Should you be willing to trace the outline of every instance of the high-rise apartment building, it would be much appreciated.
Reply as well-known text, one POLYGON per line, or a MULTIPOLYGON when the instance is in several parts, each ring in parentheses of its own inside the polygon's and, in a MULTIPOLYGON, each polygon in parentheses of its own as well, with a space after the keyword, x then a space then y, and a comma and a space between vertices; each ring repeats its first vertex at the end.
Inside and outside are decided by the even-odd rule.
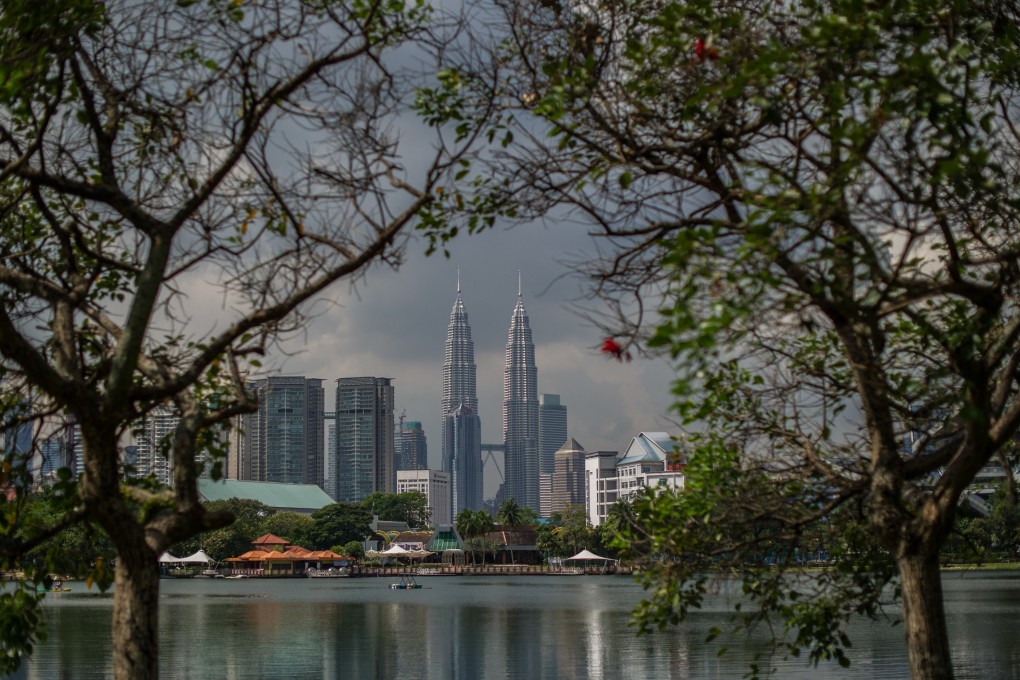
POLYGON ((461 294, 460 280, 458 273, 457 293, 450 317, 443 364, 443 389, 442 468, 451 478, 451 512, 454 517, 463 509, 480 510, 483 504, 480 418, 478 412, 476 369, 471 331, 461 294))
POLYGON ((505 449, 505 481, 503 491, 504 498, 515 498, 519 505, 540 512, 540 490, 539 477, 541 470, 539 439, 539 403, 537 393, 537 371, 534 346, 528 316, 524 306, 519 279, 517 302, 513 312, 508 334, 504 380, 503 424, 505 449))
POLYGON ((394 460, 394 389, 390 378, 368 377, 353 377, 337 379, 335 414, 336 434, 336 448, 332 451, 334 476, 333 488, 325 490, 338 502, 359 502, 374 492, 393 493, 396 487, 394 460))
POLYGON ((568 424, 567 419, 567 407, 561 403, 560 395, 554 394, 542 394, 539 398, 539 431, 541 466, 541 474, 551 474, 555 466, 555 453, 567 443, 568 424))
POLYGON ((415 470, 428 468, 427 443, 425 434, 420 421, 407 421, 400 433, 400 453, 397 470, 415 470))
POLYGON ((169 406, 158 406, 147 414, 135 433, 135 444, 136 448, 135 469, 137 476, 142 477, 153 476, 159 483, 170 486, 173 482, 171 445, 174 431, 180 421, 180 415, 176 408, 169 406))
POLYGON ((258 408, 256 412, 239 416, 232 433, 231 452, 228 459, 228 477, 243 480, 324 485, 324 390, 321 379, 292 376, 275 376, 250 382, 249 388, 257 400, 258 408))

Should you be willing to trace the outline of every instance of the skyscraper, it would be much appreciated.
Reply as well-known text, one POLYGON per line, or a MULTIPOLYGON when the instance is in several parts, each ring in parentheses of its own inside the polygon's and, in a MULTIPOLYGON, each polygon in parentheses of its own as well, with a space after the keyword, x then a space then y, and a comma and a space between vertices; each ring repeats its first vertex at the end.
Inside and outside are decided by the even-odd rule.
POLYGON ((333 462, 334 479, 333 488, 325 490, 338 502, 359 502, 374 492, 394 493, 396 486, 394 459, 394 390, 390 378, 370 377, 354 377, 337 379, 335 418, 336 422, 336 448, 331 454, 336 458, 333 462))
POLYGON ((555 466, 555 454, 567 441, 567 407, 561 403, 560 396, 556 394, 541 394, 539 400, 539 430, 541 465, 541 474, 551 474, 555 466))
POLYGON ((173 434, 180 420, 180 415, 176 408, 169 406, 158 406, 146 415, 135 435, 135 445, 137 446, 135 467, 139 477, 151 476, 164 485, 172 485, 172 466, 171 443, 173 434))
POLYGON ((540 513, 540 491, 539 478, 541 467, 539 440, 539 405, 537 393, 537 371, 533 341, 528 317, 523 302, 519 277, 518 296, 509 328, 504 375, 504 393, 503 416, 505 452, 505 483, 503 492, 504 498, 515 498, 520 506, 529 507, 540 513))
POLYGON ((324 485, 324 391, 322 380, 293 376, 276 376, 253 381, 248 385, 258 402, 258 411, 239 417, 236 430, 232 434, 232 450, 228 458, 228 477, 244 480, 324 485))
POLYGON ((478 410, 476 371, 471 331, 461 294, 460 278, 458 273, 456 298, 452 309, 445 347, 443 370, 443 388, 442 469, 451 476, 451 510, 453 517, 463 509, 480 510, 483 504, 482 491, 481 432, 478 410))
POLYGON ((427 440, 420 421, 407 421, 400 433, 400 453, 398 470, 419 470, 428 468, 427 449, 427 440))

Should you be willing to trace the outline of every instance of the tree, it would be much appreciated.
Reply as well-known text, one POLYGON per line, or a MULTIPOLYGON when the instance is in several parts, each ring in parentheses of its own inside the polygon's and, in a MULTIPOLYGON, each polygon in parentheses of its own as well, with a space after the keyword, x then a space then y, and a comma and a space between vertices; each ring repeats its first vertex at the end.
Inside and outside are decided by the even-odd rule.
POLYGON ((287 538, 292 544, 303 545, 310 542, 310 535, 315 522, 310 516, 295 512, 276 512, 263 520, 258 529, 259 536, 268 533, 287 538))
MULTIPOLYGON (((112 546, 104 533, 97 527, 89 523, 80 523, 57 534, 25 555, 28 562, 55 574, 69 574, 82 573, 98 559, 108 563, 114 556, 112 546)), ((66 502, 52 486, 30 496, 23 512, 26 519, 15 537, 21 540, 31 540, 32 527, 53 525, 66 510, 66 502)))
POLYGON ((593 529, 590 525, 585 507, 580 505, 573 504, 566 506, 563 512, 561 525, 556 530, 567 556, 571 556, 585 549, 594 549, 594 534, 593 529))
POLYGON ((413 528, 423 528, 429 526, 431 515, 426 495, 418 491, 394 493, 375 492, 367 496, 360 504, 371 512, 370 513, 378 516, 382 519, 390 521, 403 521, 413 528))
POLYGON ((359 541, 351 541, 345 544, 333 547, 332 550, 337 553, 356 560, 362 560, 365 555, 365 551, 363 543, 359 541))
POLYGON ((488 538, 483 535, 477 535, 465 540, 465 547, 472 553, 472 562, 478 564, 477 554, 481 554, 481 564, 486 565, 486 556, 488 555, 494 558, 498 548, 497 542, 493 539, 488 538))
POLYGON ((524 522, 524 516, 522 507, 517 502, 515 498, 508 498, 501 503, 496 516, 496 521, 503 525, 516 526, 521 526, 524 522))
POLYGON ((605 259, 577 266, 593 278, 592 296, 607 303, 605 353, 618 360, 635 348, 663 351, 676 362, 676 411, 685 423, 700 423, 683 493, 649 494, 638 500, 628 538, 635 555, 676 556, 644 571, 654 596, 639 613, 646 625, 674 623, 702 601, 706 567, 744 577, 743 622, 779 615, 791 650, 847 663, 842 622, 854 614, 877 614, 881 590, 893 579, 900 599, 912 678, 952 678, 937 558, 963 491, 984 463, 1005 456, 1019 424, 1020 308, 1020 208, 1016 95, 1020 65, 1016 8, 1007 4, 895 0, 882 4, 850 2, 761 4, 635 0, 621 3, 500 2, 504 25, 488 24, 494 59, 483 68, 454 64, 418 106, 433 125, 455 124, 461 133, 484 127, 500 145, 466 199, 448 202, 449 221, 430 225, 437 248, 459 225, 480 229, 501 216, 574 218, 592 226, 605 259), (834 568, 816 576, 811 593, 780 572, 799 569, 809 536, 828 545, 834 568), (754 563, 770 552, 781 569, 763 575, 754 563), (494 96, 504 107, 494 118, 489 107, 471 107, 494 96), (460 103, 455 121, 438 106, 453 98, 460 103))
MULTIPOLYGON (((74 500, 58 521, 32 532, 30 540, 2 542, 5 567, 68 526, 89 521, 108 535, 116 550, 113 626, 113 676, 140 679, 157 677, 158 555, 174 543, 229 524, 229 512, 208 511, 200 504, 195 482, 203 456, 221 474, 230 419, 255 408, 244 377, 260 370, 259 358, 306 324, 316 297, 339 279, 359 275, 371 262, 399 265, 406 230, 459 161, 462 150, 416 133, 413 165, 393 130, 411 95, 404 65, 417 71, 441 49, 447 29, 423 1, 327 3, 278 0, 257 3, 173 1, 146 3, 46 0, 15 0, 5 4, 0 24, 0 340, 3 423, 28 411, 42 432, 73 422, 80 439, 84 473, 65 484, 74 500), (166 446, 172 465, 172 490, 157 490, 126 480, 118 446, 143 416, 161 406, 175 407, 181 419, 166 446), (221 309, 207 315, 202 307, 217 299, 221 309)), ((22 612, 24 623, 36 617, 24 584, 0 594, 3 613, 22 612)), ((27 456, 7 450, 1 486, 25 487, 27 456)), ((21 501, 4 502, 0 531, 5 538, 22 525, 21 501)), ((6 671, 17 665, 19 647, 12 638, 0 662, 6 671)))
POLYGON ((208 502, 203 506, 207 512, 229 512, 235 520, 228 526, 198 535, 169 547, 170 552, 178 556, 190 555, 200 549, 205 550, 213 559, 220 560, 237 556, 252 549, 252 544, 255 539, 266 532, 262 531, 262 524, 275 515, 277 510, 259 501, 250 499, 232 498, 228 499, 208 502))
POLYGON ((459 534, 465 538, 470 538, 479 536, 485 534, 493 529, 493 521, 491 515, 487 512, 483 510, 472 510, 468 508, 464 508, 457 515, 455 519, 455 525, 459 534))
POLYGON ((371 526, 372 516, 362 505, 350 503, 333 503, 313 512, 311 517, 313 524, 308 534, 313 546, 308 546, 316 550, 328 549, 336 545, 343 545, 353 541, 362 542, 372 533, 371 526))

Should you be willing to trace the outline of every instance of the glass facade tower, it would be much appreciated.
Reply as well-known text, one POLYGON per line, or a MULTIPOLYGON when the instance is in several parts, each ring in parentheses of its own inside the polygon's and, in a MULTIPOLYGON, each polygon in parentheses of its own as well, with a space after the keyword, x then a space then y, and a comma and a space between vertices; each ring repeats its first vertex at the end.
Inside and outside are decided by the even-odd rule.
POLYGON ((517 301, 511 320, 508 336, 504 377, 504 392, 503 415, 505 454, 505 480, 503 494, 504 499, 514 498, 521 507, 529 507, 540 513, 540 488, 539 477, 541 470, 539 435, 539 404, 537 390, 537 371, 534 346, 528 316, 524 306, 519 282, 517 301))
POLYGON ((453 517, 464 509, 478 510, 483 508, 480 418, 478 412, 476 369, 471 331, 461 294, 460 280, 458 273, 457 294, 451 313, 446 342, 443 369, 443 388, 442 469, 451 476, 451 512, 453 517))
POLYGON ((394 493, 396 486, 396 472, 394 464, 394 389, 390 378, 368 377, 354 377, 337 379, 335 416, 336 430, 333 466, 334 476, 333 488, 325 490, 338 502, 360 502, 373 492, 394 493))
POLYGON ((321 379, 311 379, 293 376, 275 376, 250 382, 249 387, 258 402, 257 412, 240 416, 234 442, 238 449, 228 464, 228 476, 243 480, 324 485, 324 390, 321 379))

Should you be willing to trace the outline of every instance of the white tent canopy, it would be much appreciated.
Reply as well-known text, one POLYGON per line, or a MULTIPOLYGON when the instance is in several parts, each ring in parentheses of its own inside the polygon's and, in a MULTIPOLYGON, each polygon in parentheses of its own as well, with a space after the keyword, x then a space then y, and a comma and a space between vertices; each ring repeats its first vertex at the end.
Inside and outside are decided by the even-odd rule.
POLYGON ((199 563, 206 564, 216 561, 208 555, 204 550, 200 550, 195 553, 186 557, 176 559, 175 561, 182 563, 195 564, 199 563))
POLYGON ((174 556, 168 552, 164 552, 159 558, 158 563, 179 563, 182 559, 174 556))
POLYGON ((396 544, 384 551, 367 551, 365 556, 372 557, 396 557, 419 558, 432 554, 429 550, 408 550, 396 544))
POLYGON ((566 560, 598 560, 610 562, 615 562, 614 558, 610 558, 599 556, 586 549, 573 556, 565 559, 566 560))

